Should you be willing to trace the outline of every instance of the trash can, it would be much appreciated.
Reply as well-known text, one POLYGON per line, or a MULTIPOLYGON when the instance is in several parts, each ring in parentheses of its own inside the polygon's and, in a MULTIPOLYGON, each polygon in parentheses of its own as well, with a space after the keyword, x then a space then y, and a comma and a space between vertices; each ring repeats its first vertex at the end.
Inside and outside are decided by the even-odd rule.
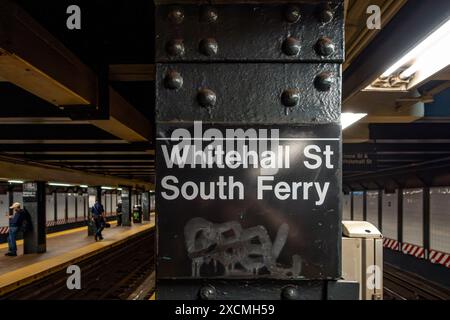
POLYGON ((92 236, 95 235, 96 231, 96 227, 94 221, 93 222, 91 216, 89 216, 87 224, 88 226, 88 236, 92 236))
POLYGON ((142 215, 143 215, 142 211, 142 207, 139 205, 135 205, 133 209, 133 222, 136 223, 142 223, 142 215))

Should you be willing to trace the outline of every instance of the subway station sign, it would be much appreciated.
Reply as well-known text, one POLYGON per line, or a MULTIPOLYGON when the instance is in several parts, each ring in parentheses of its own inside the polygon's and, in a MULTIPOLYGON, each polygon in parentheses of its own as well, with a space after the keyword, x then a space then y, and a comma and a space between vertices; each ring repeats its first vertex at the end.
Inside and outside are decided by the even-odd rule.
POLYGON ((289 279, 337 279, 340 275, 340 243, 341 239, 340 210, 341 131, 339 125, 334 124, 290 126, 276 126, 260 125, 256 126, 212 125, 196 122, 182 126, 159 124, 157 143, 157 203, 159 240, 158 267, 158 278, 266 278, 289 279))

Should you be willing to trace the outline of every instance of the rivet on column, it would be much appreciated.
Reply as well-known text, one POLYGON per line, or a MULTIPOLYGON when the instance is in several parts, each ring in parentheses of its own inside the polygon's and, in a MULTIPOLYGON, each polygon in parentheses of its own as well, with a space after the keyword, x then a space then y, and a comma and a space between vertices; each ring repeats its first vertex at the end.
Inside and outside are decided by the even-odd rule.
POLYGON ((216 299, 216 297, 217 293, 215 288, 209 285, 205 286, 203 286, 199 291, 199 295, 200 299, 205 300, 212 300, 216 299))
POLYGON ((317 90, 325 92, 325 91, 329 91, 331 89, 332 85, 334 85, 336 80, 334 76, 331 72, 323 72, 318 75, 317 75, 315 79, 314 84, 317 90))
POLYGON ((290 5, 286 8, 284 16, 286 20, 290 23, 295 23, 299 21, 301 17, 301 12, 299 7, 294 5, 290 5))
POLYGON ((335 45, 331 39, 327 37, 321 37, 317 42, 315 46, 316 53, 321 56, 326 57, 330 56, 331 55, 335 52, 335 45))
POLYGON ((299 40, 293 37, 289 37, 283 42, 282 49, 283 51, 286 55, 291 56, 296 56, 300 53, 301 49, 301 45, 299 40))
POLYGON ((216 40, 212 38, 208 38, 200 41, 199 46, 199 50, 203 55, 208 56, 212 56, 217 54, 218 50, 218 44, 216 40))
POLYGON ((215 23, 218 19, 218 10, 212 7, 204 7, 201 12, 200 21, 202 22, 211 23, 215 23))
POLYGON ((203 107, 207 108, 215 106, 217 99, 215 92, 209 89, 205 88, 198 90, 197 99, 199 104, 203 107))
POLYGON ((300 93, 298 89, 288 89, 284 91, 281 96, 281 100, 282 104, 286 107, 294 107, 298 105, 300 101, 300 93))
POLYGON ((184 44, 182 39, 173 39, 175 40, 170 40, 166 45, 166 51, 170 56, 175 57, 179 57, 184 55, 185 53, 185 49, 184 44))
POLYGON ((317 17, 319 21, 320 22, 324 24, 328 23, 332 21, 334 17, 334 13, 329 4, 327 4, 323 6, 322 7, 319 11, 318 10, 317 17))
POLYGON ((180 89, 183 85, 183 79, 181 75, 177 72, 173 70, 170 70, 166 75, 164 80, 164 84, 166 88, 174 90, 180 89))
POLYGON ((282 289, 281 296, 282 299, 285 300, 298 300, 299 298, 299 294, 298 290, 295 286, 289 285, 282 289))
POLYGON ((182 9, 180 8, 174 8, 169 12, 168 17, 169 21, 175 24, 181 24, 184 20, 184 13, 182 9))

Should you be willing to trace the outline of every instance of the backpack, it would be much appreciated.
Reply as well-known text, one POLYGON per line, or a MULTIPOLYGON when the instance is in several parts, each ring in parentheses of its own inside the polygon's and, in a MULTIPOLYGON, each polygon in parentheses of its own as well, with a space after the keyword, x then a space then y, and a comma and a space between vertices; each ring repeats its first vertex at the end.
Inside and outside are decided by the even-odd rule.
POLYGON ((25 209, 23 209, 22 214, 23 215, 20 230, 24 233, 31 231, 32 231, 33 228, 32 223, 31 216, 27 210, 25 209))

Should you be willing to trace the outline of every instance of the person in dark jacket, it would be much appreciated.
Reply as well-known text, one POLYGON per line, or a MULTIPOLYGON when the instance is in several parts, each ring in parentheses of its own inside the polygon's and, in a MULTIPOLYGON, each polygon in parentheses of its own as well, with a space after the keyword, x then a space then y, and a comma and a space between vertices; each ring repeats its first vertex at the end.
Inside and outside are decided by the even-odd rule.
POLYGON ((95 237, 95 241, 99 240, 103 240, 102 232, 105 227, 104 209, 102 204, 97 199, 92 209, 92 218, 95 224, 96 230, 95 237))
POLYGON ((25 215, 20 203, 15 203, 9 208, 13 210, 12 214, 9 215, 9 223, 8 246, 8 252, 4 255, 14 257, 12 256, 17 256, 17 247, 16 242, 17 234, 22 226, 25 215))

